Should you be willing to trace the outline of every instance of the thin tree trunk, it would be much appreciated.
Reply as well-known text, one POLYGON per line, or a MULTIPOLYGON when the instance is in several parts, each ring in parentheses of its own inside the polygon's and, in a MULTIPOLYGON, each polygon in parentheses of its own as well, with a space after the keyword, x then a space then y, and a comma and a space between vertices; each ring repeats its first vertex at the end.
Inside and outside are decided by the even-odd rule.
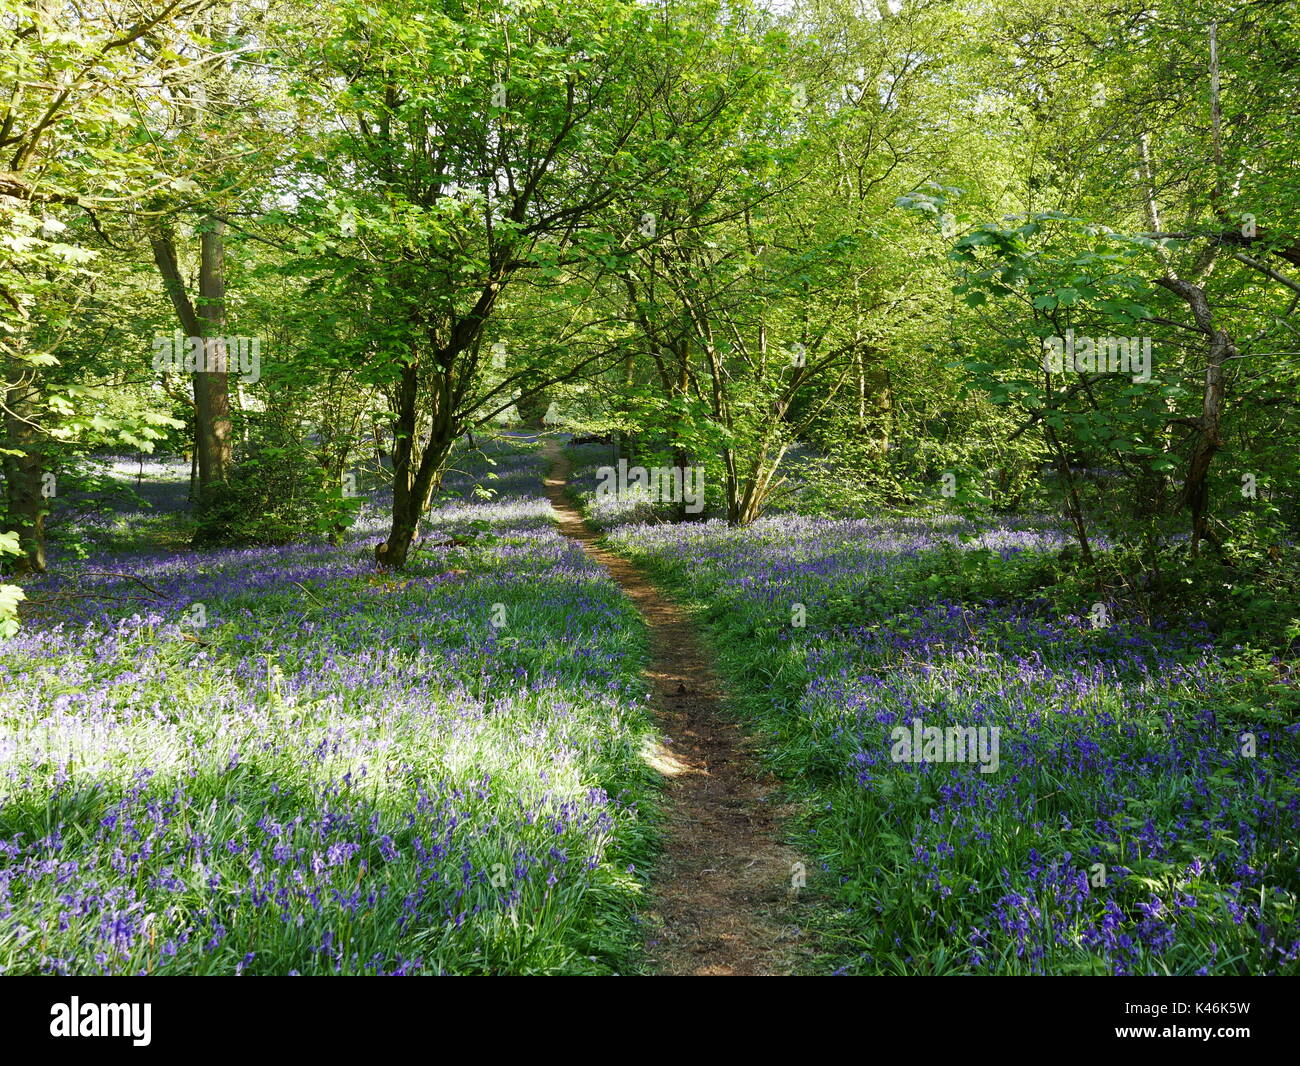
POLYGON ((1208 473, 1213 459, 1222 444, 1221 425, 1226 389, 1224 369, 1228 360, 1236 354, 1232 339, 1226 331, 1215 326, 1212 312, 1203 289, 1184 280, 1163 278, 1155 282, 1184 298, 1187 303, 1199 329, 1208 339, 1207 360, 1201 417, 1196 421, 1197 435, 1188 464, 1182 495, 1182 504, 1189 510, 1191 518, 1191 555, 1197 556, 1202 538, 1217 544, 1217 539, 1209 527, 1209 504, 1208 473))
POLYGON ((416 442, 420 366, 417 362, 404 367, 397 394, 397 418, 395 438, 392 525, 387 540, 377 545, 375 551, 376 561, 385 568, 398 569, 405 566, 422 518, 433 492, 441 482, 446 463, 456 440, 464 430, 464 424, 451 417, 447 396, 439 392, 434 401, 435 406, 428 439, 421 449, 416 442))
POLYGON ((679 445, 674 444, 672 449, 673 467, 676 471, 678 480, 674 483, 682 485, 683 489, 674 505, 673 512, 674 522, 684 522, 693 518, 700 519, 704 516, 702 511, 694 515, 687 511, 688 502, 685 497, 685 486, 687 482, 687 471, 691 464, 692 457, 688 451, 679 445))
POLYGON ((1087 533, 1085 520, 1073 473, 1070 468, 1068 458, 1061 443, 1054 430, 1048 428, 1047 435, 1052 446, 1058 470, 1062 477, 1066 488, 1068 504, 1067 511, 1079 543, 1082 560, 1089 567, 1094 567, 1094 559, 1087 533))
POLYGON ((21 554, 11 564, 12 572, 18 576, 44 572, 46 568, 45 541, 46 498, 43 494, 43 459, 38 431, 32 423, 34 414, 32 410, 33 386, 29 383, 16 386, 7 390, 4 420, 6 446, 20 454, 5 456, 3 460, 6 492, 6 525, 9 531, 18 533, 21 554))

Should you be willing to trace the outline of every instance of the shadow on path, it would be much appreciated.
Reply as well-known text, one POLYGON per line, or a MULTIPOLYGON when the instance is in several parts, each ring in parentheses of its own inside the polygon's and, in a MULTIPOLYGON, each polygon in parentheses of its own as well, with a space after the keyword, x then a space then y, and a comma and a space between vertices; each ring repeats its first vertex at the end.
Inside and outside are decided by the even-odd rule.
POLYGON ((806 948, 795 920, 796 894, 792 886, 797 854, 781 840, 781 826, 792 811, 778 806, 776 782, 760 769, 748 738, 721 709, 721 684, 687 614, 666 599, 632 562, 596 544, 597 536, 563 492, 572 467, 554 441, 546 441, 545 453, 551 464, 543 485, 563 531, 608 571, 640 612, 650 632, 650 661, 645 675, 652 684, 655 716, 671 747, 660 746, 647 758, 666 779, 664 852, 652 883, 647 951, 657 972, 668 975, 778 975, 792 973, 806 948))

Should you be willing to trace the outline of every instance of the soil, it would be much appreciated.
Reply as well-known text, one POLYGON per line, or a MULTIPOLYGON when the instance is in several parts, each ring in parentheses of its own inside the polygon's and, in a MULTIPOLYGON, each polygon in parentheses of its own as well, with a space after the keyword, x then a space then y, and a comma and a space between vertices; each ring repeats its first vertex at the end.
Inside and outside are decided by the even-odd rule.
POLYGON ((649 632, 650 658, 645 674, 652 687, 652 706, 664 740, 647 758, 665 778, 665 846, 650 885, 647 951, 653 970, 664 975, 787 975, 795 972, 810 948, 797 920, 800 908, 795 873, 801 857, 783 841, 783 828, 794 810, 781 804, 777 782, 759 766, 753 743, 723 709, 724 691, 709 655, 687 613, 664 597, 635 564, 596 543, 598 539, 564 491, 572 467, 553 440, 545 446, 551 468, 543 483, 563 533, 581 544, 589 556, 603 565, 639 611, 649 632))

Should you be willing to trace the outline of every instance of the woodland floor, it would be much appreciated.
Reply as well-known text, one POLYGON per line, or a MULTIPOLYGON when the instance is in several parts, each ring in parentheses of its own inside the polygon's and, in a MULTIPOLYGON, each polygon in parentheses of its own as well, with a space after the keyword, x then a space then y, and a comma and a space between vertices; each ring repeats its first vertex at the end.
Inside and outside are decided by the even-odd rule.
POLYGON ((551 467, 543 483, 563 533, 579 542, 593 559, 605 566, 644 619, 649 635, 649 662, 645 674, 652 687, 652 705, 666 741, 650 757, 666 784, 663 851, 652 882, 646 948, 653 968, 664 975, 782 975, 798 971, 798 958, 810 951, 797 920, 798 901, 791 874, 799 857, 783 840, 783 826, 793 812, 781 804, 776 782, 760 768, 752 742, 723 709, 721 683, 691 621, 679 607, 667 600, 633 563, 598 545, 596 535, 564 492, 571 466, 553 441, 546 442, 551 467))

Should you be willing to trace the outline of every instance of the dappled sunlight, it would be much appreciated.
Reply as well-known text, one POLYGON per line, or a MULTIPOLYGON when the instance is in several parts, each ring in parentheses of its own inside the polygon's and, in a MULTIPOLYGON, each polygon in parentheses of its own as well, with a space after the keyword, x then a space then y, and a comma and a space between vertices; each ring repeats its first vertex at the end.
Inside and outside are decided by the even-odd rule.
POLYGON ((92 597, 68 601, 59 618, 36 620, 0 648, 0 790, 0 841, 9 865, 5 919, 30 928, 67 870, 78 870, 76 888, 60 888, 65 916, 57 935, 37 941, 21 935, 4 960, 5 969, 38 972, 226 972, 236 963, 233 924, 259 916, 263 931, 248 947, 276 972, 429 972, 559 965, 544 954, 587 919, 586 894, 598 885, 635 882, 620 871, 637 830, 639 783, 628 767, 649 744, 645 686, 619 634, 636 620, 604 573, 552 528, 546 500, 524 495, 438 508, 429 525, 488 522, 492 537, 454 549, 456 572, 440 571, 434 552, 418 553, 409 572, 376 586, 374 565, 349 548, 308 545, 88 560, 33 586, 35 595, 72 586, 92 597), (366 958, 344 954, 307 929, 332 928, 360 908, 389 932, 383 950, 366 958), (546 929, 531 960, 494 932, 500 917, 546 929), (76 825, 48 827, 41 812, 51 805, 76 813, 76 825), (537 909, 551 896, 565 902, 547 918, 537 909))

